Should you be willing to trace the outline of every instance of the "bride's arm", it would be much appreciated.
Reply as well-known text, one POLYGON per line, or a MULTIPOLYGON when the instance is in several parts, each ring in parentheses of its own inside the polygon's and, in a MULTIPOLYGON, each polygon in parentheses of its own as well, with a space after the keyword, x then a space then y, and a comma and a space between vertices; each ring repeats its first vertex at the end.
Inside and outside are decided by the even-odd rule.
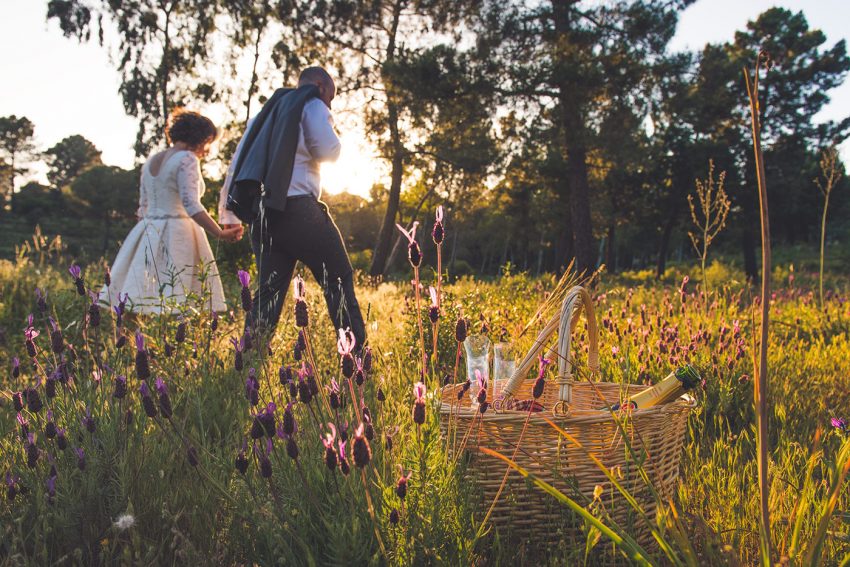
POLYGON ((200 201, 200 192, 201 182, 199 161, 193 153, 188 153, 181 160, 177 173, 177 183, 183 205, 187 212, 195 222, 216 238, 232 241, 237 240, 242 227, 222 229, 204 208, 200 201))

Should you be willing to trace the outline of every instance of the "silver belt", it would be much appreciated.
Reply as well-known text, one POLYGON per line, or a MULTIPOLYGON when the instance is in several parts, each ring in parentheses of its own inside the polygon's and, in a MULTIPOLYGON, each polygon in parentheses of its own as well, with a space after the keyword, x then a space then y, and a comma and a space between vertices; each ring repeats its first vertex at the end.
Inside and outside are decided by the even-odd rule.
POLYGON ((155 220, 176 219, 191 219, 191 217, 184 215, 169 215, 147 215, 142 219, 147 220, 155 220))

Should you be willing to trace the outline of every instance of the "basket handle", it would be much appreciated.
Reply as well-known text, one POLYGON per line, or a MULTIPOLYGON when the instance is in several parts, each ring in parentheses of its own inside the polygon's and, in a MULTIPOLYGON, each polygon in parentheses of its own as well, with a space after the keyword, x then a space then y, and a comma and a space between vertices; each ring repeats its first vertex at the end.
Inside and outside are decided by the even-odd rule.
POLYGON ((559 401, 569 403, 571 399, 569 380, 571 380, 573 363, 570 354, 571 336, 579 320, 578 313, 581 307, 584 307, 588 323, 589 350, 588 357, 588 366, 593 373, 597 372, 599 366, 598 331, 592 299, 587 290, 580 286, 575 286, 566 293, 559 313, 554 314, 539 334, 530 350, 522 360, 502 391, 505 398, 512 397, 521 383, 536 363, 537 357, 549 339, 557 330, 560 335, 556 352, 554 345, 548 349, 547 356, 557 355, 559 371, 559 401))

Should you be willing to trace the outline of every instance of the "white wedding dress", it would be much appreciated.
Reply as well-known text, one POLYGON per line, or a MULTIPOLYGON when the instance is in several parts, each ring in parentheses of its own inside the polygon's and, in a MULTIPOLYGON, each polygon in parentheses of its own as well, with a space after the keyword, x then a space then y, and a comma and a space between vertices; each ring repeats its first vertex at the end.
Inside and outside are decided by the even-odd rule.
POLYGON ((223 290, 216 263, 205 232, 191 217, 204 209, 200 201, 205 189, 198 159, 191 151, 177 151, 161 162, 157 175, 153 175, 150 165, 152 157, 142 167, 140 191, 139 221, 122 244, 111 270, 111 285, 101 291, 101 299, 116 305, 124 294, 128 295, 127 309, 137 313, 170 313, 189 300, 194 301, 196 308, 221 312, 226 310, 223 290))

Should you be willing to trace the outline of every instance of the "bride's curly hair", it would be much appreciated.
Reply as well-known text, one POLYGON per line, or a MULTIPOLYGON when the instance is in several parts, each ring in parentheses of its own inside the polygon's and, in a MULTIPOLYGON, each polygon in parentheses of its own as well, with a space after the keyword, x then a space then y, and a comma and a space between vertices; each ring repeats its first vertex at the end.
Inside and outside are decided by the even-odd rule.
POLYGON ((218 129, 210 119, 196 112, 181 108, 175 108, 170 114, 167 120, 165 132, 168 143, 182 142, 187 144, 193 152, 216 139, 219 133, 218 129))

